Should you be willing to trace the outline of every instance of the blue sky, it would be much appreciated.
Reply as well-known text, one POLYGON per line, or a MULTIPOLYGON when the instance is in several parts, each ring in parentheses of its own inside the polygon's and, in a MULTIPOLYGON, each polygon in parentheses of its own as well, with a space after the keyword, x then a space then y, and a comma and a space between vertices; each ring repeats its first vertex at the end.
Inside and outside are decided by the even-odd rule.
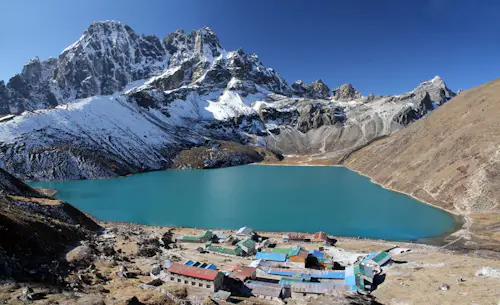
POLYGON ((254 0, 245 1, 145 0, 141 1, 119 0, 91 0, 79 1, 57 0, 3 0, 0 12, 0 79, 6 80, 20 72, 24 63, 35 56, 45 59, 50 56, 56 56, 66 47, 78 39, 86 27, 94 20, 118 20, 129 25, 139 34, 154 34, 161 37, 179 28, 190 30, 207 25, 217 33, 223 46, 229 50, 242 48, 247 52, 257 53, 267 67, 273 67, 290 82, 299 79, 309 82, 321 78, 332 88, 344 83, 351 83, 366 96, 371 92, 382 95, 400 93, 411 90, 422 81, 440 75, 453 90, 470 88, 494 79, 500 75, 500 1, 436 0, 338 1, 254 0))

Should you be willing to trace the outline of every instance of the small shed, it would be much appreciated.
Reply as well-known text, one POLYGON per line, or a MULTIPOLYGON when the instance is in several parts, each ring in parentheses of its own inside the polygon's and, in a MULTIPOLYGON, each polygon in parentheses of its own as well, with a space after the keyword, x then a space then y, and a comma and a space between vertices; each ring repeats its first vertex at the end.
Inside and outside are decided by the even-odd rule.
POLYGON ((213 294, 212 299, 216 301, 230 301, 231 299, 231 293, 228 291, 222 290, 220 290, 213 294))
POLYGON ((328 241, 328 237, 326 233, 327 232, 316 232, 313 237, 313 242, 317 242, 326 243, 328 241))
POLYGON ((214 240, 219 243, 225 243, 231 240, 232 239, 232 235, 228 233, 226 233, 222 231, 214 231, 213 234, 214 240))
POLYGON ((371 253, 362 260, 362 264, 370 266, 382 266, 385 264, 392 258, 390 254, 386 252, 375 252, 371 253))
POLYGON ((236 233, 237 236, 244 237, 251 237, 255 234, 253 234, 253 229, 249 227, 245 226, 245 227, 240 228, 236 233))
POLYGON ((250 239, 246 239, 237 243, 237 247, 238 246, 249 255, 251 255, 255 254, 256 250, 256 242, 250 239))

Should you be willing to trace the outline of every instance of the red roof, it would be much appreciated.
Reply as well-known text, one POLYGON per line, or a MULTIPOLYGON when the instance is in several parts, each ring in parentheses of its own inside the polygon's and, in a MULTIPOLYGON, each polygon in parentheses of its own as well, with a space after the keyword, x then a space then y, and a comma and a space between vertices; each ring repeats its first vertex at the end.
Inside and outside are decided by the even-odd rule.
POLYGON ((249 278, 252 278, 253 274, 256 272, 256 268, 243 266, 234 266, 234 267, 230 276, 238 279, 242 281, 244 281, 249 278))
POLYGON ((321 240, 326 241, 327 239, 327 234, 324 232, 316 232, 314 235, 314 240, 321 240))
POLYGON ((172 263, 172 264, 168 269, 169 272, 172 273, 186 276, 196 278, 213 281, 218 276, 219 272, 215 270, 205 269, 190 266, 186 266, 182 264, 176 263, 172 263))

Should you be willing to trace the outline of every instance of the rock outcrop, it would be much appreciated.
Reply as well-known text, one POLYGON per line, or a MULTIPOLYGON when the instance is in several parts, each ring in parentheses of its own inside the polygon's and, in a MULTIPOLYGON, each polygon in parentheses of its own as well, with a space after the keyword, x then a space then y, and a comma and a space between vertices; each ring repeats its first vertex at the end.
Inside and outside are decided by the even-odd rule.
POLYGON ((356 90, 351 84, 344 84, 339 87, 333 90, 333 98, 334 100, 347 101, 353 100, 361 98, 361 93, 356 90))
POLYGON ((59 276, 66 271, 64 255, 68 248, 77 244, 79 240, 86 238, 94 231, 100 228, 97 224, 69 204, 44 196, 0 168, 0 262, 0 277, 8 277, 20 279, 42 280, 55 283, 60 281, 59 276))

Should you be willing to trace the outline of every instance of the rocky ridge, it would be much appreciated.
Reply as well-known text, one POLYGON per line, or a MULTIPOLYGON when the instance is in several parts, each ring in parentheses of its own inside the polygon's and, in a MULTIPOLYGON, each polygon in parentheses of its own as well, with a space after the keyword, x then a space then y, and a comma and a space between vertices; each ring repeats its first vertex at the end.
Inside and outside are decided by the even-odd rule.
MULTIPOLYGON (((485 249, 499 251, 500 202, 499 191, 500 164, 498 144, 500 135, 498 120, 495 115, 499 109, 500 80, 498 79, 461 93, 449 103, 445 104, 430 115, 404 129, 394 133, 389 137, 374 142, 348 156, 343 163, 347 166, 368 176, 385 187, 409 194, 421 200, 460 214, 467 216, 467 222, 463 230, 454 235, 461 239, 455 244, 467 249, 485 249)), ((421 88, 442 81, 436 78, 432 81, 424 83, 421 88)), ((442 94, 430 92, 430 97, 442 94)))
POLYGON ((349 84, 332 91, 320 80, 307 85, 299 80, 291 85, 271 68, 266 68, 255 54, 247 54, 242 50, 226 51, 213 31, 206 27, 188 34, 180 29, 162 39, 152 36, 137 35, 130 27, 114 21, 94 22, 83 34, 81 38, 62 52, 58 58, 45 61, 34 59, 25 65, 22 73, 12 78, 7 85, 0 84, 0 112, 17 114, 14 118, 0 123, 0 165, 24 179, 40 180, 109 177, 144 171, 173 167, 173 160, 181 151, 221 140, 237 142, 244 145, 265 147, 278 154, 320 154, 341 155, 354 150, 377 138, 391 133, 419 119, 455 95, 439 77, 423 83, 411 92, 394 96, 363 96, 349 84))

